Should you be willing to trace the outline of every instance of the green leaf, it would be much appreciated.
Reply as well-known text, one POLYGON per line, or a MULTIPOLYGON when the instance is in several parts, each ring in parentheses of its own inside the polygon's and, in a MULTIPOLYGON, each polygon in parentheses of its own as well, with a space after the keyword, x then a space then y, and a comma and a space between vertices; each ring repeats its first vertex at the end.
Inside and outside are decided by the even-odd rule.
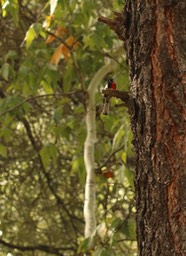
POLYGON ((128 239, 135 240, 136 238, 136 227, 135 220, 133 219, 128 219, 128 220, 124 222, 121 229, 121 233, 123 233, 128 239))
POLYGON ((12 134, 10 129, 4 127, 1 129, 0 136, 1 136, 6 140, 4 141, 9 142, 10 141, 12 137, 11 136, 12 134))
POLYGON ((64 126, 62 134, 64 138, 66 138, 68 141, 70 138, 70 136, 72 132, 72 129, 68 126, 64 126))
POLYGON ((72 63, 68 63, 67 69, 66 70, 64 74, 63 75, 63 88, 65 93, 69 91, 70 90, 72 85, 72 81, 75 80, 75 81, 77 80, 76 73, 74 69, 74 65, 73 67, 72 63))
POLYGON ((41 81, 41 84, 44 89, 46 93, 46 94, 50 94, 54 92, 52 87, 46 82, 45 81, 41 81))
MULTIPOLYGON (((22 102, 22 98, 20 96, 16 95, 12 96, 8 96, 1 101, 0 108, 0 113, 3 113, 5 111, 9 111, 9 109, 16 107, 16 105, 20 103, 21 100, 22 102)), ((12 109, 14 110, 10 112, 10 114, 17 110, 17 108, 14 108, 16 109, 12 109)), ((6 121, 7 120, 11 117, 7 115, 6 117, 6 121)), ((5 123, 5 118, 4 121, 3 123, 5 123)))
POLYGON ((126 167, 124 169, 124 174, 128 181, 131 187, 134 187, 134 176, 132 171, 126 167))
POLYGON ((25 102, 22 107, 24 110, 24 112, 28 114, 29 113, 32 106, 29 102, 25 102))
POLYGON ((134 219, 129 219, 128 221, 128 225, 127 223, 129 232, 130 239, 131 239, 135 240, 136 238, 136 224, 134 219))
POLYGON ((8 52, 5 56, 5 61, 9 60, 9 59, 13 60, 11 59, 16 59, 17 58, 17 54, 16 51, 12 50, 8 51, 8 52))
POLYGON ((94 253, 93 252, 92 256, 112 256, 113 254, 111 250, 112 249, 107 248, 109 249, 107 249, 103 247, 98 247, 94 253))
POLYGON ((78 253, 82 252, 86 252, 92 249, 94 244, 95 237, 93 236, 86 238, 80 243, 78 250, 78 253))
POLYGON ((117 230, 122 223, 124 221, 120 218, 115 218, 112 222, 110 226, 111 229, 117 230))
MULTIPOLYGON (((53 116, 54 121, 57 123, 59 123, 61 121, 62 117, 62 115, 63 111, 61 106, 56 109, 55 110, 53 116)), ((60 131, 62 131, 62 127, 60 127, 60 131)))
POLYGON ((34 24, 32 24, 28 30, 27 32, 24 40, 26 41, 26 46, 28 49, 35 38, 36 38, 37 34, 34 28, 34 24))
POLYGON ((71 170, 71 174, 79 170, 79 160, 80 159, 76 158, 72 160, 71 170))
POLYGON ((53 164, 56 164, 57 158, 57 153, 58 153, 56 148, 54 144, 50 143, 48 146, 49 148, 49 152, 50 156, 53 161, 53 164))
POLYGON ((124 171, 124 167, 125 169, 124 165, 121 165, 121 166, 118 170, 116 177, 119 183, 125 182, 124 181, 125 176, 124 171))
POLYGON ((122 161, 125 163, 126 163, 127 155, 126 151, 125 153, 124 151, 121 156, 122 161))
POLYGON ((42 160, 43 166, 44 164, 45 169, 47 169, 51 160, 53 160, 53 164, 56 164, 57 158, 57 150, 55 146, 56 145, 54 145, 51 143, 49 143, 40 150, 40 155, 42 160))
POLYGON ((119 129, 115 134, 113 141, 112 150, 114 150, 118 147, 119 147, 120 144, 121 146, 121 142, 123 139, 125 132, 123 125, 119 128, 119 129))
POLYGON ((7 81, 8 81, 9 75, 10 65, 7 63, 5 63, 2 67, 0 71, 1 76, 7 81))
POLYGON ((6 13, 10 13, 11 17, 12 15, 13 20, 17 27, 18 24, 19 16, 18 17, 19 7, 18 0, 5 0, 7 1, 2 1, 2 11, 3 9, 2 16, 4 17, 8 14, 6 13))
POLYGON ((2 144, 0 144, 0 155, 4 157, 7 157, 7 148, 2 144))
POLYGON ((13 18, 14 22, 16 25, 17 26, 18 25, 19 17, 19 7, 18 0, 11 0, 10 3, 11 7, 10 12, 13 18))
POLYGON ((50 155, 49 148, 46 146, 42 146, 44 147, 40 150, 40 154, 42 161, 43 164, 45 169, 47 169, 50 161, 50 155))

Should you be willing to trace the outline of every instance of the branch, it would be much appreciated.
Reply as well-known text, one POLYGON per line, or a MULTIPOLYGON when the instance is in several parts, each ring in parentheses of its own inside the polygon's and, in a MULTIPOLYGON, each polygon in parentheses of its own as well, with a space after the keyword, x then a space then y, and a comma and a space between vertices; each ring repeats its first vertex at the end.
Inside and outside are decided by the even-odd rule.
POLYGON ((75 40, 74 44, 70 47, 63 39, 63 38, 58 36, 54 33, 48 30, 46 30, 47 33, 52 36, 56 39, 58 39, 63 45, 64 43, 64 45, 70 52, 72 50, 74 45, 76 42, 75 40))
POLYGON ((95 170, 98 174, 102 168, 105 167, 112 157, 118 152, 124 148, 124 145, 123 145, 117 149, 110 154, 107 159, 102 165, 95 169, 95 170))
POLYGON ((77 221, 81 222, 81 219, 80 219, 76 216, 70 213, 66 206, 65 205, 62 199, 57 193, 52 185, 50 174, 46 171, 42 161, 41 156, 39 153, 42 147, 43 146, 38 144, 36 141, 32 133, 30 125, 26 118, 22 117, 18 117, 18 118, 23 124, 25 128, 30 141, 32 145, 34 150, 36 151, 38 158, 42 171, 43 174, 45 178, 49 189, 55 198, 56 201, 58 205, 60 205, 64 211, 65 211, 68 216, 73 227, 76 233, 77 230, 76 230, 74 222, 73 223, 72 218, 77 221))
POLYGON ((96 226, 95 206, 96 208, 96 176, 94 168, 95 163, 94 154, 96 138, 96 121, 95 100, 95 96, 96 90, 98 86, 101 81, 106 75, 114 70, 118 66, 112 59, 109 63, 104 65, 95 75, 91 81, 88 88, 88 96, 86 118, 86 122, 87 136, 84 145, 84 159, 86 171, 87 177, 86 175, 85 192, 84 210, 85 226, 85 237, 90 237, 95 230, 96 226))
MULTIPOLYGON (((31 96, 23 100, 19 103, 5 111, 0 114, 0 117, 20 107, 25 103, 39 98, 53 97, 58 96, 70 97, 73 94, 77 92, 78 91, 72 91, 74 92, 66 93, 61 93, 45 94, 35 96, 31 96)), ((1 95, 1 90, 0 92, 0 97, 1 95)))
POLYGON ((98 21, 104 23, 109 26, 110 29, 114 30, 117 35, 119 39, 123 41, 124 39, 123 34, 124 36, 124 29, 122 23, 123 25, 123 14, 118 12, 114 12, 115 17, 113 18, 115 19, 111 19, 106 17, 100 16, 98 19, 98 21))
POLYGON ((0 239, 0 244, 1 244, 6 247, 13 249, 16 249, 22 251, 33 251, 37 250, 53 254, 60 256, 61 256, 65 255, 59 251, 65 250, 63 251, 68 250, 73 250, 74 252, 74 248, 72 247, 63 247, 57 248, 45 245, 40 244, 33 246, 26 246, 13 244, 5 241, 6 240, 0 239))
POLYGON ((104 96, 109 96, 111 97, 109 98, 114 97, 121 99, 129 109, 130 106, 131 104, 131 99, 128 92, 124 92, 124 91, 117 90, 103 89, 102 92, 104 96))

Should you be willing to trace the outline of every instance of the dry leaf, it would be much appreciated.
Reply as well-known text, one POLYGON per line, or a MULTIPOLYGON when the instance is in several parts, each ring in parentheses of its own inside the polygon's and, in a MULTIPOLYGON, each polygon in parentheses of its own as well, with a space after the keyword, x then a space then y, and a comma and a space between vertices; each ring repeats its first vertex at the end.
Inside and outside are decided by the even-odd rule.
POLYGON ((65 41, 66 43, 69 47, 73 46, 73 48, 76 48, 78 44, 78 43, 73 36, 68 37, 65 41))
POLYGON ((57 30, 55 31, 55 35, 59 37, 62 35, 64 35, 68 32, 67 31, 63 26, 59 25, 57 30))
POLYGON ((102 174, 105 178, 109 179, 110 178, 114 178, 114 173, 111 171, 113 170, 107 169, 103 171, 102 174))
POLYGON ((46 44, 50 44, 55 38, 55 36, 51 35, 49 35, 45 42, 46 44))
POLYGON ((61 44, 56 48, 56 49, 50 61, 51 64, 53 64, 57 65, 59 63, 61 56, 62 55, 63 55, 65 60, 67 60, 69 56, 70 52, 70 46, 73 50, 74 49, 78 46, 78 42, 75 40, 73 36, 68 37, 65 41, 65 44, 67 45, 61 44))
POLYGON ((70 51, 64 44, 61 50, 61 52, 65 59, 66 61, 68 59, 70 51))
POLYGON ((61 36, 66 34, 67 32, 67 30, 63 27, 61 25, 59 26, 58 27, 54 33, 54 35, 49 35, 45 42, 47 44, 49 44, 54 41, 56 35, 56 37, 61 37, 61 36))
POLYGON ((61 57, 62 52, 63 44, 60 44, 56 49, 50 61, 50 64, 55 64, 56 66, 59 62, 61 57))

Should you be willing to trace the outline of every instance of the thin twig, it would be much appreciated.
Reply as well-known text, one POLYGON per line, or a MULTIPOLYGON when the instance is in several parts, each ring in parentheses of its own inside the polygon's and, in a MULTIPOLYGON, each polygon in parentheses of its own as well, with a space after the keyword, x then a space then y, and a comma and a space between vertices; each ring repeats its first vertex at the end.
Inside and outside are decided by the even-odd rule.
POLYGON ((74 250, 74 248, 72 247, 65 247, 57 248, 50 246, 40 244, 32 246, 24 246, 10 243, 5 241, 6 240, 0 239, 0 244, 9 248, 16 249, 22 251, 33 251, 37 250, 42 251, 44 252, 53 254, 63 256, 64 254, 59 251, 63 250, 74 250))
POLYGON ((24 104, 25 103, 31 101, 35 99, 49 97, 61 96, 68 97, 76 92, 74 91, 70 93, 61 93, 45 94, 35 96, 31 96, 25 99, 11 108, 9 108, 9 109, 5 111, 0 114, 0 117, 18 108, 24 104))
POLYGON ((60 41, 62 43, 63 43, 64 46, 70 51, 71 51, 72 47, 73 49, 74 43, 71 48, 62 38, 58 36, 54 33, 48 30, 46 30, 47 33, 52 36, 56 39, 60 41))
POLYGON ((97 172, 107 165, 107 164, 112 157, 118 152, 124 148, 124 145, 123 145, 111 153, 107 159, 102 165, 95 169, 96 173, 97 172))

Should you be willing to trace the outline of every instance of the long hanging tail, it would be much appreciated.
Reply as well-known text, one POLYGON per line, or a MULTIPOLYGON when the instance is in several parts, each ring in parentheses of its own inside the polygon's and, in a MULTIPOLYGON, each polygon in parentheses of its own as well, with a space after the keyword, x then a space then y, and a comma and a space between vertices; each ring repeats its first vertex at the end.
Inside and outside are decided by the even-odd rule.
POLYGON ((102 113, 104 115, 108 115, 109 113, 109 97, 104 97, 103 102, 104 103, 102 113))

